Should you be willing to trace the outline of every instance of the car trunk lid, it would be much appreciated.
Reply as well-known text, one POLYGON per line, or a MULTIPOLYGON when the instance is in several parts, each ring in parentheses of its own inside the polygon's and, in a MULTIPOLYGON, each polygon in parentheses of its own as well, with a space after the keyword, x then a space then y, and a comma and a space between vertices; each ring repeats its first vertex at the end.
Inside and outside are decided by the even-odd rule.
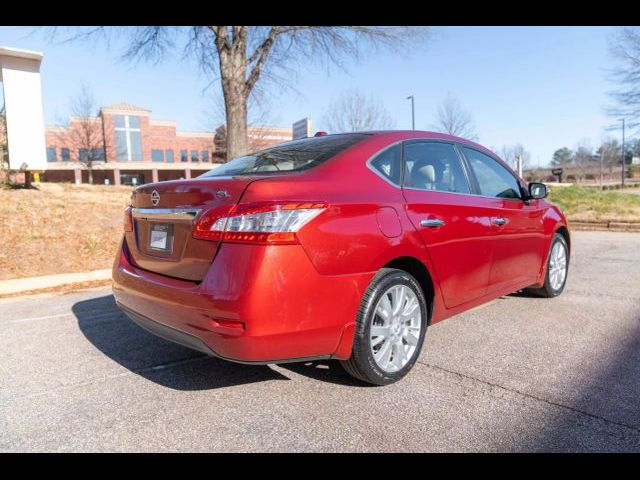
POLYGON ((172 181, 144 185, 135 189, 132 196, 133 231, 125 234, 132 261, 137 267, 163 275, 196 282, 202 280, 206 274, 219 246, 217 242, 195 239, 192 235, 194 221, 199 213, 204 210, 215 209, 226 210, 238 203, 246 188, 254 179, 250 177, 222 177, 216 178, 172 181))

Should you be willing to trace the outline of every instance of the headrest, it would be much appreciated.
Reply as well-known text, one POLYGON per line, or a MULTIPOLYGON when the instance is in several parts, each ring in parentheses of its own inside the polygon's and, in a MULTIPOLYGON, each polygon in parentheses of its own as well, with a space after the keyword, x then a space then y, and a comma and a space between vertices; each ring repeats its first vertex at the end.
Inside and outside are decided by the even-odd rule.
POLYGON ((419 166, 416 165, 412 170, 411 175, 411 181, 412 185, 419 188, 423 188, 428 187, 435 182, 436 175, 435 172, 435 168, 430 163, 425 165, 419 166))

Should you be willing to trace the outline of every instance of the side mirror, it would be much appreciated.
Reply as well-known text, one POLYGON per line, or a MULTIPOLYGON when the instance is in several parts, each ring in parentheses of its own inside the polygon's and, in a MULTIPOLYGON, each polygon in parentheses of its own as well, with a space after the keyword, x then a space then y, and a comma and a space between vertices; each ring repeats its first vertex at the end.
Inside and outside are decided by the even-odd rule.
POLYGON ((548 193, 548 190, 545 184, 536 182, 531 182, 528 186, 529 195, 530 199, 541 199, 547 197, 548 193))

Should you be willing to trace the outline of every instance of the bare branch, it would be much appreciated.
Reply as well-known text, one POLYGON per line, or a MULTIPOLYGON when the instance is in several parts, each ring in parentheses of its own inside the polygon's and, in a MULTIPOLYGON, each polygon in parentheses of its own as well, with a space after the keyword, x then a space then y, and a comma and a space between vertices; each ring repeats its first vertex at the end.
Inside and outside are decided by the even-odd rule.
POLYGON ((464 109, 457 99, 449 94, 444 101, 438 106, 436 123, 433 127, 436 131, 476 141, 477 137, 470 112, 464 109))
POLYGON ((184 55, 195 58, 203 72, 210 76, 219 76, 224 97, 228 132, 229 157, 247 153, 247 109, 248 99, 260 83, 267 81, 281 87, 287 87, 295 76, 295 66, 317 61, 344 69, 364 53, 369 53, 381 48, 397 49, 400 54, 408 40, 420 40, 427 37, 428 31, 422 27, 344 26, 204 26, 179 27, 144 26, 140 27, 85 27, 69 40, 81 40, 116 32, 129 37, 129 45, 122 57, 131 60, 145 60, 157 62, 166 56, 167 52, 181 44, 184 55))
POLYGON ((323 118, 323 128, 333 133, 375 130, 381 130, 393 128, 394 123, 390 116, 382 104, 372 97, 368 97, 357 90, 351 90, 342 94, 338 99, 331 103, 323 118))
POLYGON ((611 72, 611 80, 617 84, 618 88, 609 93, 615 105, 607 107, 606 111, 610 116, 623 117, 627 120, 627 126, 634 131, 640 129, 640 27, 620 27, 610 39, 609 48, 612 56, 617 61, 617 65, 611 72))

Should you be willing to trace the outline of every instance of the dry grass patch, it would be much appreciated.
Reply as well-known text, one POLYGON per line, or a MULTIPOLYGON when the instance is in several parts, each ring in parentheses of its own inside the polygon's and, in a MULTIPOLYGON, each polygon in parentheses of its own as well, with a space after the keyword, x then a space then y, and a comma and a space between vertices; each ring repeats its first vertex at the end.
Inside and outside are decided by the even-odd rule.
POLYGON ((570 221, 577 222, 581 221, 585 222, 594 221, 603 222, 607 221, 618 222, 640 222, 640 195, 635 195, 631 193, 624 193, 612 190, 603 191, 593 187, 583 187, 575 186, 551 188, 550 200, 560 206, 570 221))
POLYGON ((0 226, 0 280, 41 275, 87 271, 111 267, 122 235, 123 209, 129 202, 132 187, 121 187, 97 185, 49 184, 42 183, 37 190, 0 188, 0 226))

